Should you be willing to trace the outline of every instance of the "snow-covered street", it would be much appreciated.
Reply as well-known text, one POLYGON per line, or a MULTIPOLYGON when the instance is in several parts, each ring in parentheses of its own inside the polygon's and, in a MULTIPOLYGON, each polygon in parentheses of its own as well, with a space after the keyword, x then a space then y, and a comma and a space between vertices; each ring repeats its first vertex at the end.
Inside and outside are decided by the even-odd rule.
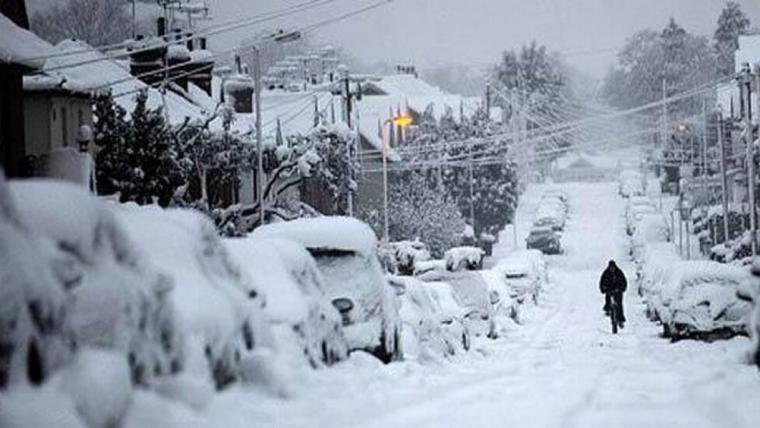
MULTIPOLYGON (((553 284, 542 303, 543 309, 525 326, 498 340, 477 342, 476 350, 455 361, 431 366, 408 362, 383 366, 369 358, 353 357, 336 367, 308 374, 314 377, 288 399, 249 396, 252 392, 238 389, 219 395, 210 418, 229 426, 299 427, 304 426, 361 427, 480 427, 503 426, 542 427, 721 427, 752 427, 760 417, 760 373, 743 361, 749 340, 742 338, 708 344, 688 341, 673 343, 659 337, 659 328, 647 320, 635 289, 626 293, 627 326, 618 337, 610 334, 608 319, 601 312, 602 300, 597 287, 599 274, 610 258, 617 259, 630 278, 634 274, 626 260, 622 215, 624 204, 612 183, 595 184, 571 184, 564 188, 570 197, 570 222, 563 239, 567 252, 550 260, 550 277, 553 284)), ((538 186, 527 189, 522 210, 530 209, 531 195, 540 193, 538 186)))

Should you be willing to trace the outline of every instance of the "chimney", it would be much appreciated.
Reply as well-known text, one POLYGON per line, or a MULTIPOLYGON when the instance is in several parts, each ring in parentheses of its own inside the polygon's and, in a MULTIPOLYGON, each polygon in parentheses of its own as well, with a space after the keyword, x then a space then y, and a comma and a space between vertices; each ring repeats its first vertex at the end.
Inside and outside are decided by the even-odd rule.
POLYGON ((207 41, 206 37, 202 37, 198 39, 199 41, 201 51, 202 50, 206 50, 207 48, 207 41))
POLYGON ((159 17, 157 20, 157 33, 158 37, 162 37, 166 36, 166 19, 163 17, 159 17))
POLYGON ((242 67, 241 57, 239 55, 235 55, 235 63, 236 67, 235 71, 240 74, 243 72, 242 67))

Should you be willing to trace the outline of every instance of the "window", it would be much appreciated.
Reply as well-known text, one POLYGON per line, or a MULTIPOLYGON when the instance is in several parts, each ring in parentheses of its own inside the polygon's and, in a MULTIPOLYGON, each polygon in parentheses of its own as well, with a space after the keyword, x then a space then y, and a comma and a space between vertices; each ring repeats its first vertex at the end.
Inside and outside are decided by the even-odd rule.
POLYGON ((81 127, 83 124, 84 126, 84 114, 82 109, 80 107, 78 110, 78 127, 81 127))

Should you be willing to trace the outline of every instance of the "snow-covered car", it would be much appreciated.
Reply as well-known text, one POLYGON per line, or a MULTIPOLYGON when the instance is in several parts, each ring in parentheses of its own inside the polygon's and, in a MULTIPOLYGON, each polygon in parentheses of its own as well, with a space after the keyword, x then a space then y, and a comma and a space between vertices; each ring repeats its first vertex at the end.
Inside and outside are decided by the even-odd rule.
POLYGON ((568 198, 567 194, 563 191, 558 189, 548 189, 543 193, 542 197, 543 199, 552 198, 556 199, 566 204, 568 203, 568 198))
POLYGON ((507 258, 501 261, 497 267, 499 271, 503 274, 504 279, 510 290, 510 297, 515 300, 520 304, 530 302, 537 304, 541 288, 545 285, 547 268, 543 254, 537 250, 525 250, 511 253, 507 258))
POLYGON ((454 355, 463 349, 468 349, 470 340, 469 333, 464 326, 459 314, 453 314, 443 308, 441 296, 434 291, 431 286, 413 277, 405 276, 390 276, 389 281, 396 291, 400 303, 399 308, 400 317, 403 323, 402 336, 402 346, 405 358, 413 358, 424 359, 445 357, 454 355))
POLYGON ((191 370, 188 376, 205 376, 209 366, 216 387, 221 388, 235 381, 250 376, 244 372, 245 358, 255 350, 262 338, 272 335, 263 319, 264 296, 231 256, 210 219, 198 211, 181 209, 163 209, 157 206, 118 205, 113 209, 141 252, 171 277, 174 287, 171 297, 177 311, 179 322, 187 342, 185 349, 186 368, 191 370))
POLYGON ((627 198, 644 195, 643 182, 641 173, 639 171, 629 169, 621 171, 619 178, 619 193, 622 197, 627 198))
POLYGON ((739 297, 737 292, 743 284, 756 281, 746 268, 705 261, 683 261, 674 267, 674 272, 668 280, 667 288, 657 312, 663 327, 663 334, 674 339, 693 338, 710 340, 716 338, 748 333, 752 304, 739 297))
POLYGON ((566 215, 563 208, 555 204, 550 204, 544 205, 540 205, 535 214, 533 225, 536 227, 548 227, 556 231, 559 231, 564 229, 566 221, 566 215))
POLYGON ((559 235, 554 231, 552 227, 533 227, 531 230, 529 235, 526 239, 526 245, 527 249, 533 249, 538 250, 547 255, 552 255, 561 254, 562 250, 559 235))
POLYGON ((463 271, 453 272, 447 271, 438 273, 431 272, 421 277, 426 282, 437 287, 449 287, 457 304, 464 310, 463 321, 465 326, 472 335, 492 338, 496 336, 495 314, 491 294, 486 281, 480 271, 463 271))
MULTIPOLYGON (((50 291, 29 303, 32 320, 46 336, 57 330, 73 349, 92 347, 107 349, 121 355, 128 363, 133 384, 148 384, 155 378, 177 372, 183 367, 182 335, 175 314, 175 306, 171 299, 173 285, 169 277, 158 272, 107 204, 91 194, 84 188, 65 182, 39 179, 14 181, 8 184, 19 216, 27 227, 46 238, 59 256, 52 263, 55 276, 64 284, 65 290, 50 291), (60 306, 54 311, 47 299, 59 302, 60 306)), ((57 361, 42 361, 41 370, 48 375, 53 367, 65 362, 62 352, 55 352, 57 361)), ((43 257, 46 249, 41 247, 42 253, 32 258, 43 257)), ((37 350, 44 356, 48 348, 37 350)), ((57 343, 58 351, 63 351, 63 345, 57 343)), ((35 290, 29 290, 26 295, 33 296, 35 290)), ((45 286, 42 280, 38 290, 45 286)))
POLYGON ((445 252, 444 257, 447 270, 454 272, 462 270, 478 270, 482 268, 483 259, 485 255, 485 251, 477 247, 463 246, 449 249, 445 252))
POLYGON ((363 350, 372 353, 384 362, 400 359, 403 353, 399 344, 401 326, 393 290, 384 275, 377 256, 377 238, 367 224, 353 218, 334 216, 330 217, 308 218, 272 224, 256 229, 251 235, 257 239, 276 238, 293 240, 305 247, 314 258, 325 280, 325 292, 342 316, 344 332, 348 342, 350 351, 363 350))
POLYGON ((277 239, 256 239, 248 237, 244 238, 225 239, 225 244, 235 260, 252 279, 257 289, 262 290, 266 301, 264 309, 267 319, 272 325, 278 352, 290 353, 286 358, 303 361, 304 356, 312 367, 330 365, 347 357, 348 347, 343 331, 341 317, 325 294, 326 285, 323 277, 310 254, 299 244, 292 241, 277 239))
POLYGON ((626 211, 626 232, 630 237, 635 233, 637 225, 641 222, 642 218, 647 215, 656 214, 658 211, 655 206, 650 202, 645 203, 629 204, 626 211))
POLYGON ((634 261, 639 262, 643 260, 647 244, 670 242, 670 229, 666 218, 661 213, 648 213, 642 215, 637 222, 635 229, 631 238, 631 251, 634 261))
POLYGON ((541 291, 548 281, 546 261, 542 253, 536 250, 525 250, 512 253, 489 270, 482 273, 487 282, 491 298, 496 314, 511 318, 514 322, 521 323, 523 319, 522 314, 524 305, 537 305, 541 291))

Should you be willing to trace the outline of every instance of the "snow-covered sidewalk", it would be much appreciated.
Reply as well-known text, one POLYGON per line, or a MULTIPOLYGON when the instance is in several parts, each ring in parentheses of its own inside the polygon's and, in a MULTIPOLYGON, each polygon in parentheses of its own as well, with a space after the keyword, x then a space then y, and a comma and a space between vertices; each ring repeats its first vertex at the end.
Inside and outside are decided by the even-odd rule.
POLYGON ((615 184, 575 184, 560 186, 569 194, 571 214, 563 242, 567 254, 550 258, 550 278, 554 284, 544 296, 543 307, 531 323, 498 340, 477 342, 473 351, 453 361, 432 365, 405 362, 384 366, 359 354, 333 368, 310 373, 286 400, 236 387, 217 396, 208 415, 212 426, 303 427, 481 427, 504 426, 537 427, 711 427, 753 427, 760 418, 760 373, 742 361, 749 340, 741 338, 709 344, 686 341, 673 344, 658 337, 659 329, 645 318, 643 307, 634 291, 626 295, 627 326, 620 336, 611 335, 608 321, 604 316, 596 281, 609 259, 615 258, 633 281, 634 271, 624 255, 624 201, 617 196, 615 184))

